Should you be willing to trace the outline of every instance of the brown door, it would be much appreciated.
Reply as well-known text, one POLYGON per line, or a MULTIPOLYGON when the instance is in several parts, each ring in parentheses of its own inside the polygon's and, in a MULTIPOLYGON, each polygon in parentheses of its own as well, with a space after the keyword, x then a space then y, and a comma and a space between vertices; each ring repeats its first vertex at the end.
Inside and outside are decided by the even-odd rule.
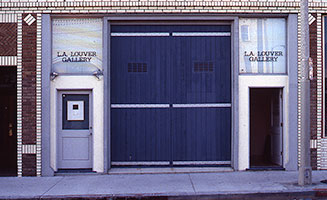
POLYGON ((1 67, 0 70, 0 176, 17 176, 17 146, 16 123, 16 101, 17 103, 16 95, 16 67, 1 67))

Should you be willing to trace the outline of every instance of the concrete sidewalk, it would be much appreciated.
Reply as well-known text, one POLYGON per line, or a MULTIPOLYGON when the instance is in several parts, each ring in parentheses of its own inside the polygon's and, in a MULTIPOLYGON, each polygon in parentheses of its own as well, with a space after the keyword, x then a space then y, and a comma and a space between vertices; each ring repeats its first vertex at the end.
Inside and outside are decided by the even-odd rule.
POLYGON ((42 198, 49 199, 57 198, 66 199, 72 198, 99 199, 248 199, 298 199, 302 198, 313 199, 327 199, 327 185, 319 181, 327 179, 327 171, 313 171, 313 186, 301 187, 296 185, 297 181, 298 172, 272 171, 251 172, 246 171, 244 172, 193 173, 159 174, 128 174, 106 175, 86 175, 43 177, 0 177, 0 199, 42 198))

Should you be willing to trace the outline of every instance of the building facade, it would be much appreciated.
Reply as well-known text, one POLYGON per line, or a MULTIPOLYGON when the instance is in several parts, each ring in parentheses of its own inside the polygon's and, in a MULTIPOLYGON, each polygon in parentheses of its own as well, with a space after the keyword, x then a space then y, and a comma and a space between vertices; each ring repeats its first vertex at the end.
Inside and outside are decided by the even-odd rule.
MULTIPOLYGON (((233 170, 262 169, 297 170, 299 163, 299 140, 301 121, 299 76, 300 70, 300 2, 296 0, 242 1, 48 1, 13 1, 0 2, 0 57, 1 123, 0 159, 7 162, 1 162, 0 175, 29 176, 47 176, 81 169, 101 173, 108 173, 111 168, 128 167, 227 167, 233 170)), ((324 76, 325 18, 327 4, 322 1, 311 1, 309 14, 310 34, 310 54, 314 63, 314 78, 311 82, 311 161, 313 169, 322 170, 327 168, 327 141, 325 135, 325 80, 324 76)))

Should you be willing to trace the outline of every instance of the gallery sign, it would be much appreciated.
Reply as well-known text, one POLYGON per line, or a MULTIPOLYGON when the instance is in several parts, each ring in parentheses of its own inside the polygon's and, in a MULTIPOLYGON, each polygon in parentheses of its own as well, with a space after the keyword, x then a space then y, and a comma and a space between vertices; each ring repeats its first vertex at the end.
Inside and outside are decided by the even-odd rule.
POLYGON ((63 51, 63 52, 58 51, 57 53, 57 57, 63 59, 60 61, 65 62, 91 62, 92 58, 97 56, 96 52, 94 51, 89 52, 85 51, 75 52, 67 52, 63 51))
POLYGON ((286 20, 282 18, 241 18, 240 21, 240 34, 239 38, 240 44, 239 48, 240 52, 240 73, 286 73, 286 20))
POLYGON ((63 19, 54 19, 52 25, 52 70, 57 73, 80 74, 89 74, 94 72, 98 70, 102 70, 102 20, 95 18, 67 18, 63 19))
POLYGON ((251 51, 249 52, 245 51, 244 53, 244 57, 248 57, 248 58, 250 62, 278 62, 278 58, 284 55, 282 51, 251 51))

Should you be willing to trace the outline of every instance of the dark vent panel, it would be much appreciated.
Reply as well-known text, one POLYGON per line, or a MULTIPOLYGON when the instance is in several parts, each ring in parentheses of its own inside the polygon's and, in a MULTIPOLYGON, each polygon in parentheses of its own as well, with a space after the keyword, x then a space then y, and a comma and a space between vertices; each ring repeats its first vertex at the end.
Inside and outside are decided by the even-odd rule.
POLYGON ((128 72, 147 72, 147 64, 145 63, 128 63, 128 72))
POLYGON ((194 65, 194 72, 213 72, 213 62, 195 62, 194 65))

